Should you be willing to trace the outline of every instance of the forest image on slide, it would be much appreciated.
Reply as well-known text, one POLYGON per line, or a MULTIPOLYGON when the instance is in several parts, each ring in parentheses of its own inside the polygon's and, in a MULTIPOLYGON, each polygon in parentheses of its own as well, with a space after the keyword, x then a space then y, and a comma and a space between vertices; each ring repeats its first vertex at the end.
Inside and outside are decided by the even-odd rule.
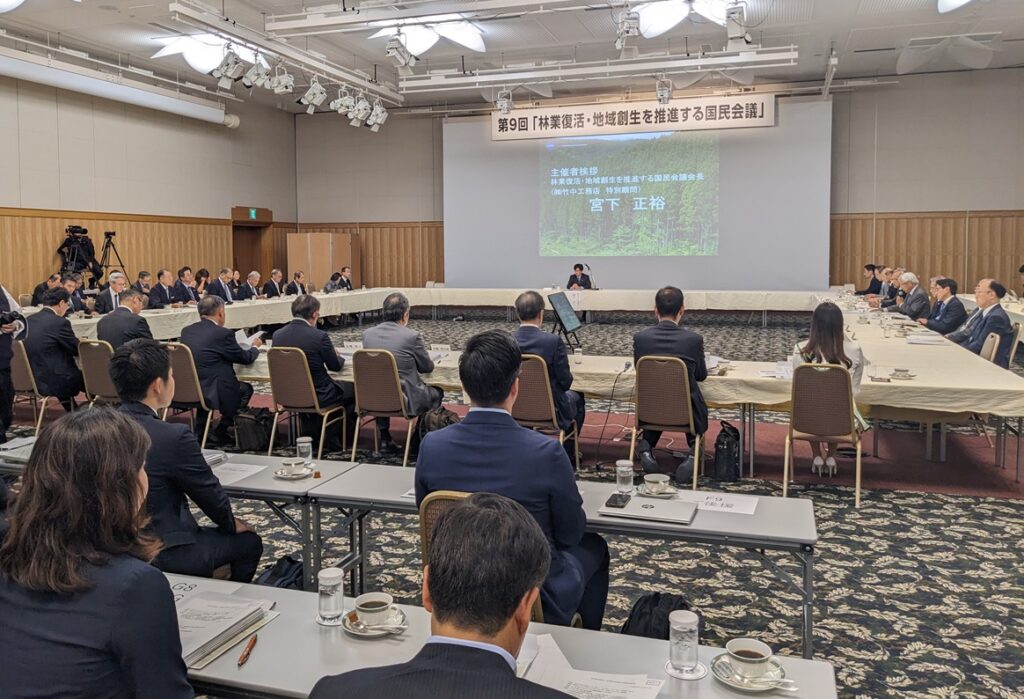
POLYGON ((719 142, 716 133, 658 133, 566 138, 546 142, 539 159, 541 185, 539 238, 540 256, 710 256, 718 253, 719 185, 719 142))

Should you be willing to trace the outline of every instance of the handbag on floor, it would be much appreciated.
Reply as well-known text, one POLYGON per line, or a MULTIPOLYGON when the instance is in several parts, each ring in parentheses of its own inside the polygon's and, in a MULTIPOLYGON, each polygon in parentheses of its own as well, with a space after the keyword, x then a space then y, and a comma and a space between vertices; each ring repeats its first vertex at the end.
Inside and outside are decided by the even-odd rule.
POLYGON ((704 618, 684 596, 666 593, 650 593, 642 596, 635 602, 626 621, 621 630, 622 634, 645 637, 662 640, 669 640, 669 616, 671 612, 679 610, 693 611, 698 617, 698 630, 700 639, 704 637, 704 618))
POLYGON ((721 482, 733 482, 739 480, 741 473, 740 435, 738 429, 726 421, 721 421, 721 430, 716 439, 712 473, 714 478, 721 482))
POLYGON ((273 565, 267 566, 254 582, 257 584, 287 589, 294 589, 299 590, 303 589, 303 563, 289 555, 285 555, 278 559, 273 565))
POLYGON ((269 445, 271 431, 273 426, 274 414, 266 408, 256 408, 239 412, 235 417, 235 429, 239 449, 248 452, 257 451, 261 452, 266 451, 269 445))
POLYGON ((419 445, 423 438, 429 433, 460 422, 461 418, 458 414, 446 408, 442 405, 432 409, 417 418, 415 429, 411 444, 411 453, 418 453, 419 445))

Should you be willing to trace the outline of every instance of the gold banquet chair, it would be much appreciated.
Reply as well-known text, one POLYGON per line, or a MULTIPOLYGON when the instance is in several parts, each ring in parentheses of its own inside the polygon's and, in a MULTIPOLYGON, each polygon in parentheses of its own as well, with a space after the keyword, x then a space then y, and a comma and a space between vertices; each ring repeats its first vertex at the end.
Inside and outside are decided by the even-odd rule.
POLYGON ((12 346, 13 352, 12 367, 12 382, 15 396, 21 396, 30 400, 32 406, 35 425, 35 434, 38 436, 48 403, 52 399, 56 400, 55 396, 45 396, 39 390, 25 347, 21 341, 13 341, 12 346), (40 400, 42 406, 38 405, 40 400))
POLYGON ((213 411, 206 404, 201 385, 190 348, 182 343, 167 342, 163 344, 168 350, 175 383, 174 395, 170 406, 163 411, 162 419, 166 421, 169 410, 173 408, 176 412, 189 412, 191 422, 193 410, 206 412, 206 419, 200 443, 201 450, 205 448, 213 415, 213 411))
POLYGON ((311 375, 306 355, 301 349, 292 347, 272 347, 267 354, 272 397, 274 405, 274 420, 268 450, 268 456, 272 453, 279 419, 281 413, 305 414, 315 414, 322 418, 317 458, 321 460, 328 427, 340 421, 342 425, 342 449, 347 438, 345 421, 347 413, 343 405, 321 407, 311 375))
POLYGON ((575 447, 575 467, 579 469, 580 463, 579 436, 580 428, 574 420, 568 435, 559 426, 546 361, 540 356, 529 354, 523 354, 519 379, 519 392, 510 414, 516 422, 522 426, 539 431, 550 431, 556 433, 560 444, 564 444, 565 439, 572 439, 575 447))
POLYGON ((109 374, 109 364, 114 350, 108 342, 100 340, 82 339, 79 344, 79 352, 86 396, 91 407, 98 402, 102 404, 118 404, 120 400, 109 374))
POLYGON ((983 358, 990 362, 995 362, 998 352, 1000 341, 1000 337, 997 333, 993 332, 986 337, 979 355, 983 358))
MULTIPOLYGON (((355 459, 358 436, 361 425, 359 421, 364 417, 395 417, 404 419, 409 422, 403 458, 403 467, 407 465, 415 417, 408 412, 395 357, 390 351, 377 349, 371 350, 361 349, 355 351, 352 358, 355 394, 356 425, 353 440, 351 461, 355 459)), ((375 451, 378 447, 379 432, 374 428, 374 439, 375 451)))

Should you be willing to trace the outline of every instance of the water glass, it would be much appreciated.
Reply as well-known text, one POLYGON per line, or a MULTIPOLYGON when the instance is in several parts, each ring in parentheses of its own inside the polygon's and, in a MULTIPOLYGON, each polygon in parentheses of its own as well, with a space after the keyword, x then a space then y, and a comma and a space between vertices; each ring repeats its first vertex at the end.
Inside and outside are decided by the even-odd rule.
POLYGON ((299 437, 296 441, 296 457, 302 459, 307 467, 311 465, 313 461, 313 456, 312 437, 299 437))
POLYGON ((633 462, 628 460, 620 460, 616 462, 616 488, 617 492, 631 494, 633 491, 635 474, 634 469, 633 462))
POLYGON ((670 656, 665 668, 667 674, 678 679, 691 680, 698 679, 706 675, 708 669, 698 661, 699 631, 699 618, 694 612, 685 610, 675 610, 669 615, 670 635, 670 656))
POLYGON ((574 364, 579 365, 583 363, 583 351, 580 347, 573 350, 573 360, 574 364))
POLYGON ((344 610, 344 572, 341 568, 331 567, 322 569, 318 574, 318 612, 316 620, 319 624, 327 626, 335 626, 340 624, 344 610))

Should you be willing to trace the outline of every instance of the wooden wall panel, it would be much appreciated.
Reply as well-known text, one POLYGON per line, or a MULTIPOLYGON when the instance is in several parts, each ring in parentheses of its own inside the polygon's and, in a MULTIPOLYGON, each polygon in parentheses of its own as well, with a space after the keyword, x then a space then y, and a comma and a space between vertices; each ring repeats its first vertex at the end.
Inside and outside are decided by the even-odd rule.
POLYGON ((996 278, 1011 288, 1017 288, 1018 269, 1024 261, 1024 241, 1020 240, 1024 233, 1024 212, 971 212, 968 217, 968 236, 966 253, 967 273, 965 279, 971 281, 968 290, 973 289, 973 282, 983 278, 996 278))

